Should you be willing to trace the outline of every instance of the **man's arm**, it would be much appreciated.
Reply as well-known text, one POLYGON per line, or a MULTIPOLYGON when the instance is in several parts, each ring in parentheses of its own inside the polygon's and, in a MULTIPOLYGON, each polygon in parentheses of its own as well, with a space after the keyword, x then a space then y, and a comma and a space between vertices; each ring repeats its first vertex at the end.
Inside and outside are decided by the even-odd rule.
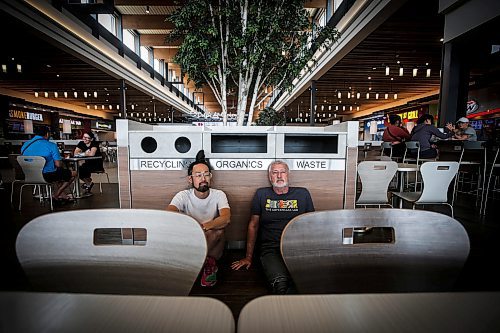
POLYGON ((246 251, 246 257, 238 261, 233 262, 231 266, 232 269, 237 270, 241 268, 246 266, 246 270, 251 266, 252 262, 253 255, 259 226, 260 216, 258 215, 252 215, 249 222, 247 234, 246 251))
POLYGON ((221 208, 219 211, 219 216, 211 221, 202 224, 202 226, 203 230, 207 231, 208 230, 218 229, 222 229, 226 227, 226 226, 230 224, 231 213, 230 212, 230 208, 221 208))
POLYGON ((178 212, 179 212, 179 210, 175 205, 169 204, 166 209, 167 211, 178 212))

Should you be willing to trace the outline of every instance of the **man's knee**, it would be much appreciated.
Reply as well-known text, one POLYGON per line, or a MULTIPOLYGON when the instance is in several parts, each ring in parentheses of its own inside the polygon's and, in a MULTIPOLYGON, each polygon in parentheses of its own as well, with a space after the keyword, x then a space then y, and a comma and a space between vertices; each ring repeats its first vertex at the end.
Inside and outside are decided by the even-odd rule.
POLYGON ((207 241, 217 241, 221 239, 223 237, 224 233, 224 229, 212 229, 214 230, 209 230, 205 232, 205 235, 207 239, 207 241))

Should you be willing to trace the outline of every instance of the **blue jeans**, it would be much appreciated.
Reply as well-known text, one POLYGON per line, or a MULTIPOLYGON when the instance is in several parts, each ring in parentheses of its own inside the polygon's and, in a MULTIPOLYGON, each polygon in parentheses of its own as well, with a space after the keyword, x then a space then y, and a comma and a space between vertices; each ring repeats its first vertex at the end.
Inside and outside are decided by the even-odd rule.
POLYGON ((272 247, 263 245, 260 250, 260 258, 263 270, 268 282, 272 288, 273 294, 296 294, 297 292, 292 279, 283 260, 279 247, 272 247))

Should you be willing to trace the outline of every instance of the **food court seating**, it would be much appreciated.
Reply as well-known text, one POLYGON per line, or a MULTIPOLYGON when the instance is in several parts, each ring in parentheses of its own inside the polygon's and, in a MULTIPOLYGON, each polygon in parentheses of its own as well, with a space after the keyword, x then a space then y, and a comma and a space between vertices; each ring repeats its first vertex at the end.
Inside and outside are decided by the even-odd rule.
POLYGON ((207 249, 204 233, 198 223, 192 218, 183 214, 157 210, 135 209, 101 209, 97 210, 75 210, 43 215, 32 220, 21 229, 16 241, 16 251, 18 259, 30 282, 35 291, 124 294, 187 296, 203 265, 207 249))
POLYGON ((451 210, 451 215, 453 218, 453 198, 450 205, 448 202, 448 192, 450 184, 457 174, 459 166, 458 162, 437 161, 424 163, 419 167, 423 182, 423 191, 407 192, 393 192, 392 194, 402 199, 411 203, 414 210, 416 205, 433 205, 440 204, 449 206, 451 210))
MULTIPOLYGON (((22 169, 25 176, 19 191, 19 210, 21 210, 22 202, 22 194, 24 186, 38 186, 39 192, 39 198, 41 203, 43 203, 44 197, 48 198, 50 202, 50 210, 53 211, 52 188, 53 183, 48 182, 44 179, 43 174, 43 169, 45 165, 46 161, 44 157, 38 156, 17 156, 17 161, 22 169), (42 188, 45 188, 45 194, 43 193, 42 188)), ((14 181, 12 185, 12 191, 14 188, 14 181)), ((11 195, 11 203, 12 201, 12 193, 11 195)))
POLYGON ((281 240, 282 254, 287 267, 300 293, 363 293, 384 292, 447 291, 451 290, 468 256, 470 247, 467 232, 459 222, 446 215, 428 211, 385 208, 381 209, 369 209, 320 211, 301 215, 291 220, 284 230, 281 240))
POLYGON ((355 205, 370 206, 374 205, 379 207, 383 205, 393 206, 389 203, 388 194, 388 188, 391 181, 395 176, 398 166, 396 162, 392 161, 363 161, 358 164, 358 174, 361 180, 362 191, 355 205))

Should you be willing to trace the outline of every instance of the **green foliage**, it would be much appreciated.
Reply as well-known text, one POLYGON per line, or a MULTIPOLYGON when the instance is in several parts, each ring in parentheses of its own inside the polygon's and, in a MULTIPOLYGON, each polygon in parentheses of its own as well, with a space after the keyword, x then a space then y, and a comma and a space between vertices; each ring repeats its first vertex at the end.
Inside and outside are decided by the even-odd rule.
POLYGON ((276 89, 290 89, 293 81, 312 58, 320 43, 327 48, 340 37, 336 30, 328 27, 323 28, 312 25, 304 7, 304 0, 187 0, 185 4, 170 16, 169 20, 176 26, 167 39, 170 41, 182 38, 184 39, 174 60, 197 86, 213 80, 221 84, 221 77, 225 74, 230 78, 229 87, 235 88, 244 78, 248 90, 260 91, 265 87, 272 86, 276 89), (243 8, 246 3, 247 7, 246 20, 242 19, 243 8), (257 79, 259 71, 261 76, 257 79), (227 50, 226 56, 223 51, 227 50))
POLYGON ((260 126, 282 126, 286 125, 286 122, 283 113, 278 113, 275 109, 268 107, 264 108, 259 114, 258 118, 255 122, 255 125, 260 126))

